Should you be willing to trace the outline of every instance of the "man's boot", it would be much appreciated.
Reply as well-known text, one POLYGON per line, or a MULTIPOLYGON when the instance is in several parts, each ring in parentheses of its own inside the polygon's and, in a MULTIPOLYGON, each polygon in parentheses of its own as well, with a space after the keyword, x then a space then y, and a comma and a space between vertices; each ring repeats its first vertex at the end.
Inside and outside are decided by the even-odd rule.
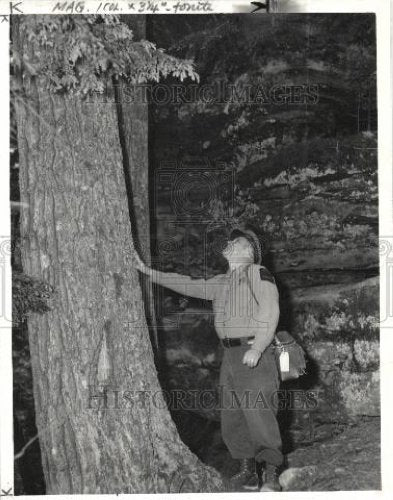
POLYGON ((278 467, 271 464, 266 464, 266 465, 262 474, 262 486, 259 492, 276 492, 281 491, 281 487, 278 478, 279 476, 278 471, 278 467))
POLYGON ((259 481, 258 476, 256 470, 256 464, 254 458, 248 458, 239 460, 239 471, 230 478, 230 482, 231 488, 237 491, 242 490, 257 490, 259 486, 259 481))

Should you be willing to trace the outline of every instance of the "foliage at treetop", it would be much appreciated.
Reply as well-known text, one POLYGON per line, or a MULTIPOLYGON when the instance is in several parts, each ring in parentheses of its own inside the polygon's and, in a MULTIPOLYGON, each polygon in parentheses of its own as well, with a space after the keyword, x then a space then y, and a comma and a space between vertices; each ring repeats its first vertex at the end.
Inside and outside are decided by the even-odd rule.
POLYGON ((160 78, 171 75, 178 78, 182 81, 188 77, 195 81, 199 81, 199 76, 194 70, 193 61, 189 59, 183 60, 167 54, 153 43, 147 40, 135 41, 132 30, 115 15, 111 16, 87 15, 81 16, 62 15, 58 16, 26 16, 20 23, 20 36, 27 36, 29 43, 29 53, 20 53, 15 42, 12 48, 12 63, 25 75, 32 77, 45 76, 46 86, 52 92, 66 91, 83 95, 92 92, 103 92, 106 87, 106 82, 113 77, 126 79, 129 83, 140 84, 149 81, 158 82, 160 78))

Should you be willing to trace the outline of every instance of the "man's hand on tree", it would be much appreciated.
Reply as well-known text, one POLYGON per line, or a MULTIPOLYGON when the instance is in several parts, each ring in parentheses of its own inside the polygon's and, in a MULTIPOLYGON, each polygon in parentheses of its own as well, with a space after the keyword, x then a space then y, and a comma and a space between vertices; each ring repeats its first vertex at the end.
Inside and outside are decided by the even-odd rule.
POLYGON ((151 268, 148 267, 142 260, 137 252, 135 252, 134 257, 135 267, 141 272, 145 274, 151 275, 151 268))
POLYGON ((254 368, 258 363, 262 353, 254 349, 249 349, 244 355, 243 360, 243 364, 245 364, 251 368, 254 368))

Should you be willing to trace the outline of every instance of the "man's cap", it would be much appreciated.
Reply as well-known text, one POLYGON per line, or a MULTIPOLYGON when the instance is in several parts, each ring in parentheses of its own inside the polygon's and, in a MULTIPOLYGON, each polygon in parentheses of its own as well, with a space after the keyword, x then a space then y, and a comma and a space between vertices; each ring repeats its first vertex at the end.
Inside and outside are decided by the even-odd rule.
POLYGON ((229 240, 231 241, 238 237, 242 236, 246 238, 250 243, 253 249, 254 253, 254 264, 261 264, 262 258, 262 246, 261 242, 256 233, 251 227, 245 224, 240 224, 234 227, 233 227, 231 231, 229 236, 229 240))

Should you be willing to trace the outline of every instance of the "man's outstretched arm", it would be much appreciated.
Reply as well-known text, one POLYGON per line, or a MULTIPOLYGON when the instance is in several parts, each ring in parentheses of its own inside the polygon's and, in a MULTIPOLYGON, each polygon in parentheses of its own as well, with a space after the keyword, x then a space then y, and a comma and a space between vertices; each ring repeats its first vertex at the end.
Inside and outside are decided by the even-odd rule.
POLYGON ((176 273, 168 273, 156 270, 149 267, 140 259, 139 255, 136 255, 135 260, 137 269, 150 277, 153 282, 166 287, 180 294, 207 300, 213 300, 215 287, 212 279, 208 280, 202 279, 194 279, 190 277, 176 273))

